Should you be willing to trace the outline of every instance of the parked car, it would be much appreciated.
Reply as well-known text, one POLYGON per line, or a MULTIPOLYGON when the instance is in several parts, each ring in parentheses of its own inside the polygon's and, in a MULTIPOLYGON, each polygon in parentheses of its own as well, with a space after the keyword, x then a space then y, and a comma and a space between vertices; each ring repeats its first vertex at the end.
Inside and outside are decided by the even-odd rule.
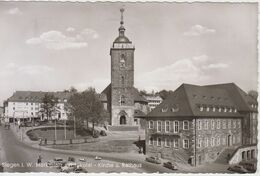
POLYGON ((81 167, 76 167, 74 170, 75 173, 88 173, 88 172, 85 168, 81 167))
POLYGON ((79 161, 82 162, 86 162, 86 159, 84 158, 79 158, 79 161))
POLYGON ((257 162, 252 160, 253 161, 242 161, 238 164, 242 166, 250 172, 254 173, 255 171, 256 173, 257 162))
POLYGON ((64 164, 65 163, 67 163, 61 158, 58 157, 54 158, 54 159, 47 162, 48 167, 49 166, 53 166, 58 167, 64 164))
POLYGON ((240 165, 232 165, 234 166, 230 166, 228 169, 228 170, 233 171, 239 173, 248 173, 249 171, 242 166, 240 165))
POLYGON ((77 164, 74 162, 68 162, 70 163, 66 163, 65 166, 61 167, 61 172, 67 172, 65 173, 72 172, 77 168, 77 164))
POLYGON ((161 164, 161 160, 157 157, 147 157, 146 160, 147 161, 152 163, 161 164))
POLYGON ((94 156, 96 157, 93 159, 98 160, 102 160, 102 158, 98 156, 94 156))
POLYGON ((163 163, 163 166, 169 169, 173 170, 177 170, 177 168, 176 164, 175 164, 171 162, 167 162, 163 163))

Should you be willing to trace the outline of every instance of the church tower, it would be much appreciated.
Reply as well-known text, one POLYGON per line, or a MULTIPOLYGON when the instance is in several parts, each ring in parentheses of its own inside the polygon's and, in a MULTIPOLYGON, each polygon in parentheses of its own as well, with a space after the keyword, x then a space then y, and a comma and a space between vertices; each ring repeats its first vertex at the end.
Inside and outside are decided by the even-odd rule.
POLYGON ((134 125, 134 66, 134 51, 135 49, 132 43, 125 35, 124 21, 123 18, 124 9, 120 9, 121 14, 121 18, 119 30, 119 36, 115 40, 110 50, 111 62, 111 125, 116 126, 125 125, 130 126, 134 125))

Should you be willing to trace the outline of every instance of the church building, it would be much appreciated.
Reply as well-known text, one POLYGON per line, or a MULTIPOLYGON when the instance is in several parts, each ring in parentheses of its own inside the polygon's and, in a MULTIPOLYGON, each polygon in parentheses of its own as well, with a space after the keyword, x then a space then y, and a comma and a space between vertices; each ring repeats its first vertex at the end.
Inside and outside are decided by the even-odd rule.
POLYGON ((109 125, 114 126, 140 126, 140 120, 137 116, 143 116, 147 113, 148 109, 148 103, 146 99, 140 95, 138 90, 134 86, 134 54, 135 48, 131 41, 125 36, 125 30, 123 16, 124 9, 120 9, 121 14, 121 18, 119 30, 119 35, 114 41, 112 46, 110 50, 111 62, 111 83, 101 92, 100 98, 103 103, 105 108, 110 114, 110 120, 109 125))

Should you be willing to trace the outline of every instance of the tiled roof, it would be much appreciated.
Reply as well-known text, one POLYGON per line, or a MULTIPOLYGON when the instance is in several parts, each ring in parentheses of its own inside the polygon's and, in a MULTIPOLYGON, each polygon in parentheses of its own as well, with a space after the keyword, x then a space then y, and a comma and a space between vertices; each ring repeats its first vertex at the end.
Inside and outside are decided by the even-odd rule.
POLYGON ((140 110, 135 110, 134 113, 134 117, 144 117, 146 114, 140 110))
MULTIPOLYGON (((154 110, 150 112, 147 116, 151 117, 155 117, 182 116, 190 117, 194 116, 198 116, 202 117, 204 116, 225 117, 237 117, 242 116, 237 112, 242 111, 253 111, 252 107, 246 105, 246 102, 252 102, 253 104, 257 104, 257 102, 252 100, 249 96, 234 84, 230 83, 231 84, 220 85, 200 86, 188 84, 183 84, 178 88, 158 106, 154 110), (222 110, 219 113, 219 108, 222 110), (200 108, 203 107, 203 109, 200 108)), ((255 107, 254 111, 257 109, 255 107)))
POLYGON ((33 91, 17 91, 9 98, 8 99, 9 102, 41 102, 42 99, 46 93, 51 94, 52 94, 61 101, 68 100, 72 93, 66 92, 51 92, 33 91))

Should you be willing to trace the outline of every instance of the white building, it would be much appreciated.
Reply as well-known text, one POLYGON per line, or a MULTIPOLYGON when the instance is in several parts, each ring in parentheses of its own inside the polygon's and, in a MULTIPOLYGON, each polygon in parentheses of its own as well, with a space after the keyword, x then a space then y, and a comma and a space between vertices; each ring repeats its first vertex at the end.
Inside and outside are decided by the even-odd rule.
POLYGON ((152 110, 162 102, 162 98, 160 96, 156 95, 147 95, 145 96, 144 96, 148 102, 148 107, 150 108, 150 112, 152 110))
POLYGON ((53 119, 57 119, 64 120, 68 118, 67 115, 64 105, 67 103, 68 99, 71 95, 71 93, 67 92, 51 92, 31 91, 17 91, 6 101, 5 106, 5 116, 9 118, 18 119, 26 119, 39 118, 42 120, 46 118, 40 113, 42 103, 42 99, 46 93, 51 94, 53 94, 58 100, 57 109, 56 107, 57 111, 55 114, 56 115, 51 118, 53 119))

